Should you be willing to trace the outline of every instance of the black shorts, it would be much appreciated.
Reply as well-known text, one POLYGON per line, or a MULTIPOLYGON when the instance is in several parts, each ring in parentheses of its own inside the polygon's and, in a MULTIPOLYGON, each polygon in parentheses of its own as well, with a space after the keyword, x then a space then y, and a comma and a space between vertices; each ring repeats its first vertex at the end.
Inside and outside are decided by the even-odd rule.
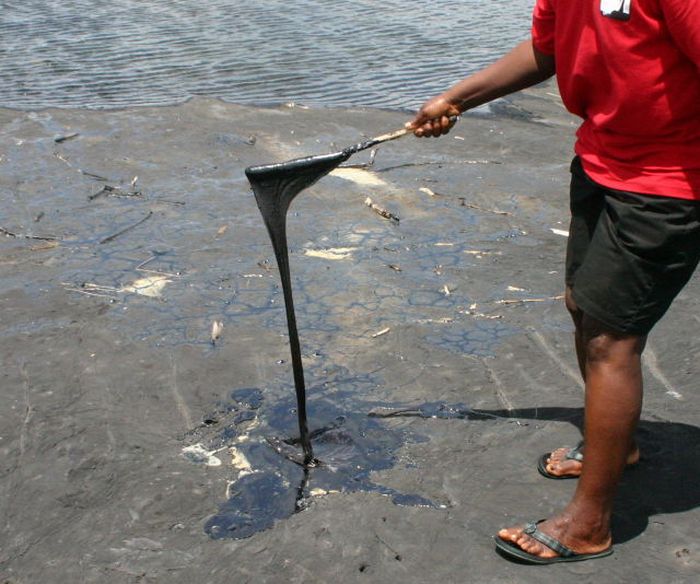
POLYGON ((700 259, 700 202, 660 196, 640 194, 606 188, 594 182, 585 174, 577 156, 571 164, 572 177, 570 193, 571 221, 566 260, 566 284, 572 288, 573 298, 581 311, 617 332, 635 335, 645 335, 665 313, 673 300, 690 278, 700 259))

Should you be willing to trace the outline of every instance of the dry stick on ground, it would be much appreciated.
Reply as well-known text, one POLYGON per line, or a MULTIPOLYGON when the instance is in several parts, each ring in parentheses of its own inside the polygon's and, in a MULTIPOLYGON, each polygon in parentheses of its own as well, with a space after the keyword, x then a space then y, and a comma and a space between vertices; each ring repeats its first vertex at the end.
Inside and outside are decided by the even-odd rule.
POLYGON ((553 300, 560 300, 564 298, 564 294, 549 297, 539 298, 510 299, 505 299, 496 301, 495 304, 510 305, 515 304, 532 303, 545 302, 553 300))
POLYGON ((485 212, 505 216, 510 216, 511 214, 510 212, 488 209, 483 208, 474 204, 467 203, 465 197, 459 197, 460 205, 469 208, 480 211, 481 212, 485 212))
POLYGON ((112 300, 117 300, 116 297, 107 294, 103 294, 99 293, 72 287, 64 287, 65 290, 76 292, 82 294, 89 296, 105 298, 112 300))
MULTIPOLYGON (((99 192, 89 196, 90 201, 102 195, 109 194, 112 196, 125 197, 143 197, 141 191, 134 190, 135 180, 131 182, 132 191, 125 191, 119 187, 114 187, 107 185, 99 192), (120 190, 124 194, 118 194, 120 190)), ((53 152, 54 156, 66 164, 66 165, 82 175, 95 180, 103 182, 110 182, 110 179, 75 167, 70 161, 57 152, 53 152)), ((167 199, 159 198, 158 200, 164 203, 181 206, 183 206, 187 203, 180 201, 172 201, 167 199)))
POLYGON ((98 243, 102 244, 107 243, 113 240, 140 225, 150 218, 153 214, 153 211, 149 211, 147 215, 135 223, 103 239, 98 243))
POLYGON ((400 561, 402 560, 402 557, 400 553, 386 542, 386 541, 379 536, 375 530, 374 534, 378 541, 384 545, 390 552, 394 554, 394 556, 395 560, 400 561))
POLYGON ((374 170, 376 172, 381 173, 403 168, 427 166, 431 166, 435 165, 439 166, 446 165, 469 164, 502 164, 502 162, 493 160, 476 160, 471 159, 467 160, 432 161, 420 162, 405 163, 374 170))
POLYGON ((103 195, 124 198, 143 198, 142 192, 137 190, 125 190, 120 187, 115 187, 108 185, 104 185, 101 190, 88 196, 88 200, 93 200, 103 195))
POLYGON ((367 197, 364 202, 366 206, 370 208, 378 214, 383 217, 398 223, 400 222, 400 218, 389 211, 373 202, 371 198, 367 197))
POLYGON ((63 162, 71 168, 83 175, 93 179, 105 182, 107 182, 110 180, 108 178, 74 167, 69 161, 57 152, 54 152, 54 156, 63 162))
POLYGON ((134 270, 145 273, 150 273, 164 276, 173 277, 179 277, 182 275, 179 271, 174 273, 148 269, 143 266, 145 266, 160 256, 162 254, 156 254, 145 260, 138 265, 134 270))
POLYGON ((377 338, 386 334, 390 332, 392 328, 388 327, 387 327, 371 335, 371 338, 377 338))
POLYGON ((36 240, 45 241, 57 241, 61 238, 54 236, 37 236, 26 234, 18 234, 4 228, 0 227, 0 233, 9 237, 15 238, 36 240))
POLYGON ((377 152, 376 148, 370 151, 369 161, 363 163, 349 164, 345 164, 340 166, 340 168, 352 168, 363 169, 368 168, 373 166, 377 152))
POLYGON ((71 133, 73 134, 63 135, 55 138, 54 141, 56 143, 62 143, 78 137, 81 134, 77 133, 71 133))
POLYGON ((103 286, 86 282, 78 286, 72 283, 66 282, 61 283, 65 290, 71 291, 90 296, 103 297, 114 301, 118 299, 118 294, 120 289, 108 286, 103 286))

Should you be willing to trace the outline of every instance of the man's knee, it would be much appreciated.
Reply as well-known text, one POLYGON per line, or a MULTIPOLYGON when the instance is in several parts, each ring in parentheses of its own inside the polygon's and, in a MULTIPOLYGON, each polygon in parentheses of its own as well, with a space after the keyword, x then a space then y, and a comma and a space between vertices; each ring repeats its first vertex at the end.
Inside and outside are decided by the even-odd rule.
POLYGON ((583 313, 581 321, 582 330, 588 364, 599 362, 609 362, 616 359, 624 359, 642 354, 646 340, 646 336, 633 335, 620 332, 583 313))

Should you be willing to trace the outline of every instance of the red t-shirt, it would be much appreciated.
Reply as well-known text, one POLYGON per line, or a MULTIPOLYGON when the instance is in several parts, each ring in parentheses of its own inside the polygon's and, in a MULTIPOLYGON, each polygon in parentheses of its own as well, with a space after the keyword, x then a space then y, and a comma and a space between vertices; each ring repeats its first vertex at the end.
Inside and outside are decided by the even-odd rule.
POLYGON ((586 173, 596 182, 611 188, 641 193, 700 200, 700 0, 537 0, 533 18, 533 44, 540 52, 554 55, 560 92, 566 108, 584 120, 577 133, 576 153, 580 156, 586 173))

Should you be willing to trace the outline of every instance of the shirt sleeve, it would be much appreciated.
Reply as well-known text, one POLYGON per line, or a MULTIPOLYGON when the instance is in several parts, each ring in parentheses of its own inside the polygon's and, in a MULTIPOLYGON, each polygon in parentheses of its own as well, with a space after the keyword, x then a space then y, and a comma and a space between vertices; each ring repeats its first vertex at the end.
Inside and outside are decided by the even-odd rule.
POLYGON ((660 4, 670 33, 675 43, 682 52, 700 68, 700 3, 696 0, 660 0, 660 4))
POLYGON ((555 51, 555 45, 554 41, 555 35, 555 13, 553 5, 553 0, 536 0, 536 4, 533 13, 532 35, 533 45, 537 50, 545 54, 553 55, 555 51))

